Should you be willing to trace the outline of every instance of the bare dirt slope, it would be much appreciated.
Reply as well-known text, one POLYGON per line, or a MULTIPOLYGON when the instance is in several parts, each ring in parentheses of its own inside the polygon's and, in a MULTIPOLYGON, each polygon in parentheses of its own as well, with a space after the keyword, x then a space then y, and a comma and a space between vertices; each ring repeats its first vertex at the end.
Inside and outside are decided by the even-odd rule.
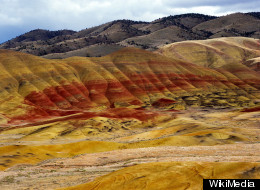
MULTIPOLYGON (((180 110, 190 106, 215 107, 245 107, 257 105, 259 94, 259 74, 254 70, 239 61, 258 57, 260 53, 259 48, 259 40, 248 38, 226 38, 224 39, 186 42, 175 44, 171 44, 162 49, 162 55, 135 48, 126 48, 100 58, 93 58, 74 57, 61 60, 50 60, 28 54, 6 50, 0 50, 0 66, 2 74, 0 76, 0 123, 2 127, 15 126, 19 127, 40 124, 50 121, 63 121, 74 118, 88 119, 95 116, 115 118, 133 118, 143 121, 159 115, 160 110, 180 110), (193 47, 193 51, 189 53, 189 47, 193 47), (201 47, 205 48, 198 53, 201 47)), ((77 124, 70 124, 77 129, 77 124)))

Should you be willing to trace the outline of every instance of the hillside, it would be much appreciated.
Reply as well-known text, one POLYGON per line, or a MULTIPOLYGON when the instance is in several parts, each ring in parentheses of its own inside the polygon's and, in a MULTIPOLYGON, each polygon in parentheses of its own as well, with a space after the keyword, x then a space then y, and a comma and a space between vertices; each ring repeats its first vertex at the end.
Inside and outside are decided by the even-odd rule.
POLYGON ((39 56, 43 56, 46 58, 65 58, 73 56, 96 57, 107 55, 124 47, 135 47, 153 51, 165 45, 170 43, 188 40, 202 40, 212 38, 236 36, 240 36, 256 38, 260 38, 260 34, 259 25, 260 21, 258 12, 254 13, 239 13, 218 17, 210 16, 199 14, 187 14, 164 17, 151 22, 146 22, 126 20, 117 20, 94 27, 82 30, 78 32, 70 31, 66 30, 58 31, 34 30, 10 40, 0 45, 0 49, 9 49, 39 56))
POLYGON ((227 178, 225 179, 248 178, 245 171, 253 170, 249 177, 254 179, 254 176, 258 176, 258 172, 252 168, 259 168, 259 163, 213 163, 197 162, 199 163, 189 162, 185 163, 179 162, 166 162, 164 163, 157 163, 141 164, 136 166, 132 166, 109 174, 98 178, 92 182, 63 189, 70 190, 107 190, 120 189, 122 186, 125 189, 140 189, 147 190, 151 189, 155 190, 158 189, 162 190, 175 189, 186 189, 190 187, 194 189, 202 189, 203 187, 201 182, 202 178, 205 179, 220 179, 227 178), (180 179, 178 180, 171 180, 173 179, 180 179), (182 175, 180 178, 180 172, 182 175))
POLYGON ((228 65, 234 64, 236 68, 241 67, 238 65, 244 64, 248 60, 252 60, 256 59, 260 54, 260 40, 258 39, 239 37, 229 37, 225 38, 220 38, 204 40, 189 41, 174 43, 167 45, 162 47, 157 50, 158 53, 167 57, 187 62, 194 63, 201 66, 211 68, 223 68, 228 65))
MULTIPOLYGON (((203 178, 230 178, 251 179, 260 177, 259 169, 260 151, 259 141, 260 137, 259 101, 260 97, 259 52, 259 39, 240 37, 229 37, 216 39, 171 43, 153 52, 133 47, 120 48, 114 52, 102 57, 71 57, 63 59, 50 59, 11 50, 0 50, 0 189, 26 189, 30 188, 42 190, 49 189, 155 189, 183 189, 191 186, 201 190, 203 178)), ((194 26, 187 23, 186 27, 194 26)), ((80 56, 80 51, 74 50, 80 56)), ((142 25, 147 23, 134 23, 142 25)))
POLYGON ((29 122, 46 117, 63 116, 82 112, 86 109, 92 110, 108 108, 137 108, 154 106, 155 107, 183 109, 187 106, 193 105, 214 107, 215 106, 233 107, 253 104, 252 100, 259 97, 259 74, 242 63, 245 60, 251 59, 260 55, 258 48, 259 40, 245 38, 230 38, 224 39, 177 43, 166 46, 161 50, 161 54, 168 56, 168 58, 158 54, 135 48, 125 48, 103 57, 93 58, 73 57, 61 60, 50 60, 23 53, 6 50, 1 50, 0 54, 1 78, 1 123, 6 124, 18 121, 29 122), (227 47, 221 51, 216 48, 227 47), (198 56, 195 48, 200 50, 198 56), (210 60, 221 60, 213 63, 210 60), (192 56, 185 54, 190 51, 192 56), (201 51, 203 46, 205 51, 201 51))

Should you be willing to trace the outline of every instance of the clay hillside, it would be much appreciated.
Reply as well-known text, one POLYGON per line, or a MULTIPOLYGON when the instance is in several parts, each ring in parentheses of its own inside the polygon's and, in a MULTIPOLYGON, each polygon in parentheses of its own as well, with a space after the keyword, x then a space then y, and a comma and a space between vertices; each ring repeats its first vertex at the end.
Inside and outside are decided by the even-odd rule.
MULTIPOLYGON (((260 77, 259 73, 260 39, 245 37, 226 37, 204 40, 177 42, 160 47, 153 52, 134 47, 126 47, 102 57, 72 57, 61 59, 49 59, 21 52, 0 49, 0 189, 82 189, 86 190, 145 189, 149 190, 154 189, 203 189, 203 179, 259 179, 260 175, 260 118, 260 77)), ((60 33, 45 33, 45 37, 51 35, 58 35, 49 41, 71 36, 71 31, 60 31, 60 33)), ((145 22, 138 25, 150 26, 145 22)), ((38 44, 43 41, 33 41, 38 44)))
POLYGON ((248 60, 257 60, 260 55, 259 40, 241 37, 224 38, 201 41, 189 41, 170 44, 159 49, 157 53, 131 47, 125 48, 103 57, 94 58, 74 57, 61 60, 46 59, 28 54, 7 50, 0 50, 1 84, 0 96, 1 100, 1 124, 6 125, 24 122, 34 122, 42 118, 82 113, 86 110, 101 110, 107 108, 139 108, 156 107, 182 109, 190 105, 196 105, 213 107, 217 106, 232 107, 254 105, 253 100, 259 98, 260 79, 259 74, 248 60))
POLYGON ((187 14, 164 17, 151 22, 146 22, 126 20, 118 20, 103 24, 95 27, 82 30, 78 32, 68 30, 56 31, 50 31, 37 29, 17 37, 0 45, 0 49, 10 49, 48 58, 65 58, 73 56, 92 57, 96 57, 103 56, 123 48, 124 47, 135 47, 153 51, 167 44, 187 40, 202 40, 210 38, 237 36, 260 38, 260 12, 252 13, 237 13, 219 17, 210 16, 199 14, 187 14))

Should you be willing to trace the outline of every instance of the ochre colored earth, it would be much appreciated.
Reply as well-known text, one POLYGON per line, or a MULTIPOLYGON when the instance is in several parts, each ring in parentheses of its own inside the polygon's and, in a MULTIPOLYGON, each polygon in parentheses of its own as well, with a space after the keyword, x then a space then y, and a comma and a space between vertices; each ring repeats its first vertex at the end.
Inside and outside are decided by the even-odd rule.
POLYGON ((58 188, 81 189, 202 189, 202 178, 260 178, 260 154, 259 150, 260 126, 259 98, 260 76, 256 69, 247 62, 260 56, 259 40, 255 39, 239 38, 224 38, 202 41, 190 41, 166 45, 154 53, 134 48, 125 48, 104 57, 93 58, 75 57, 58 60, 50 60, 27 54, 0 49, 0 189, 54 189, 58 188))

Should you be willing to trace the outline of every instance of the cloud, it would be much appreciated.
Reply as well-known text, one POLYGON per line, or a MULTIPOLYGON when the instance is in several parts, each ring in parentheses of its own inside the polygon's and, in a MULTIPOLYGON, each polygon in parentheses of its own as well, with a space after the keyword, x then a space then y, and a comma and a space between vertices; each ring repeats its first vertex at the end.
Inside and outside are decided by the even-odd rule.
POLYGON ((3 26, 8 25, 16 25, 20 23, 21 22, 21 18, 17 17, 13 17, 5 14, 1 14, 0 12, 0 17, 1 23, 0 21, 0 26, 3 25, 3 26))
POLYGON ((195 1, 191 0, 184 0, 180 1, 172 0, 162 0, 163 2, 169 6, 186 7, 191 7, 208 6, 218 6, 222 7, 227 6, 231 6, 239 4, 245 4, 254 3, 254 4, 259 2, 259 0, 249 0, 251 1, 245 0, 220 0, 216 1, 208 0, 199 0, 195 1))
POLYGON ((199 0, 195 1, 191 0, 127 0, 50 0, 0 0, 0 35, 0 43, 10 38, 10 36, 15 37, 15 36, 28 31, 39 28, 52 30, 65 29, 79 30, 88 27, 96 26, 113 20, 124 19, 151 21, 164 16, 194 12, 195 13, 199 13, 213 15, 223 15, 234 12, 245 12, 256 11, 260 6, 260 0, 228 0, 220 0, 216 1, 208 0, 199 0))

